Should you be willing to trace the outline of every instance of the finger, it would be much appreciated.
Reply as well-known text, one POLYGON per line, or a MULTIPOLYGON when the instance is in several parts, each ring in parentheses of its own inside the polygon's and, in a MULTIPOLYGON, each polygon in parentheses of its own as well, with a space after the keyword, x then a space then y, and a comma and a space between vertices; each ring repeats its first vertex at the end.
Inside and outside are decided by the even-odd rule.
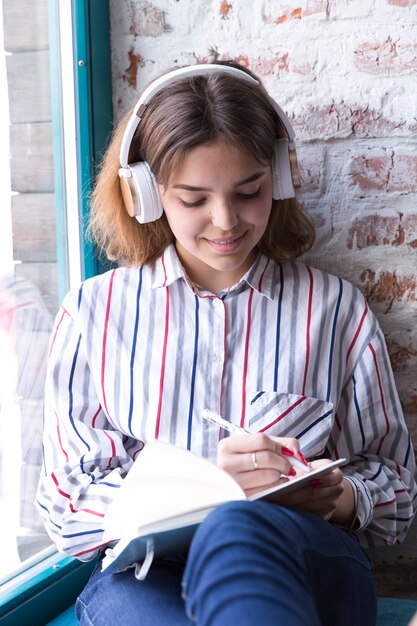
POLYGON ((218 465, 227 471, 232 473, 236 473, 254 470, 267 469, 278 471, 279 473, 291 475, 295 474, 289 461, 278 454, 270 450, 252 450, 248 452, 238 453, 227 453, 218 456, 218 465))
POLYGON ((279 501, 285 506, 315 513, 323 510, 327 511, 335 507, 340 496, 344 488, 340 485, 329 487, 320 487, 308 486, 297 490, 279 497, 279 501))
POLYGON ((341 484, 344 476, 342 471, 337 468, 330 472, 319 477, 315 478, 313 477, 309 482, 309 486, 326 488, 324 487, 332 487, 337 486, 341 484))
MULTIPOLYGON (((254 492, 258 492, 262 490, 278 484, 282 481, 284 482, 282 474, 275 470, 267 469, 253 471, 241 472, 234 476, 238 481, 240 485, 245 491, 251 490, 254 492)), ((284 480, 288 480, 285 476, 284 480)))
POLYGON ((277 444, 277 451, 279 451, 283 448, 286 448, 288 451, 293 453, 293 456, 298 457, 300 449, 300 445, 299 441, 295 438, 283 437, 278 437, 273 436, 269 437, 277 444))
POLYGON ((258 433, 242 434, 236 433, 219 441, 219 450, 223 452, 240 453, 262 450, 270 450, 276 452, 277 448, 275 441, 263 433, 258 433))
MULTIPOLYGON (((245 453, 265 451, 267 453, 263 458, 263 463, 265 467, 275 467, 286 473, 292 474, 290 466, 287 462, 292 457, 307 466, 306 461, 299 450, 299 442, 293 438, 286 438, 270 437, 262 433, 253 433, 245 436, 237 434, 223 439, 219 442, 218 455, 219 464, 226 469, 234 469, 234 465, 235 461, 230 465, 226 457, 238 453, 243 454, 245 453), (277 456, 285 459, 284 465, 277 460, 277 456)), ((241 466, 240 470, 248 469, 248 466, 241 466)))

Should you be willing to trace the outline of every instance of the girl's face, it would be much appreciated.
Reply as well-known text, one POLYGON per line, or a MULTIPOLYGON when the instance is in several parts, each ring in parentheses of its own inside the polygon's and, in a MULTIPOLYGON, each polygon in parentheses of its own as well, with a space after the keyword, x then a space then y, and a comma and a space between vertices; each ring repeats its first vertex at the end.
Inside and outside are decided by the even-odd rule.
POLYGON ((266 229, 272 205, 272 185, 270 164, 262 165, 248 152, 222 141, 199 145, 190 150, 182 161, 174 170, 166 187, 160 186, 162 202, 168 222, 176 240, 177 253, 189 277, 194 283, 214 292, 234 285, 249 269, 256 257, 256 246, 266 229))

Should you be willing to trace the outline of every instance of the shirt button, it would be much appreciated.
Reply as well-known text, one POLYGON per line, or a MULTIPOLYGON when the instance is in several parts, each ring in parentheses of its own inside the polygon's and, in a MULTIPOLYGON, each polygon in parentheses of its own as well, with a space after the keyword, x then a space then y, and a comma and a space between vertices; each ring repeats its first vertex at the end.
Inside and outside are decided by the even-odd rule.
POLYGON ((221 362, 221 358, 220 355, 216 354, 214 354, 211 356, 211 360, 213 363, 217 363, 221 362))
POLYGON ((217 308, 220 304, 220 300, 218 298, 214 298, 212 301, 212 303, 213 307, 217 308))

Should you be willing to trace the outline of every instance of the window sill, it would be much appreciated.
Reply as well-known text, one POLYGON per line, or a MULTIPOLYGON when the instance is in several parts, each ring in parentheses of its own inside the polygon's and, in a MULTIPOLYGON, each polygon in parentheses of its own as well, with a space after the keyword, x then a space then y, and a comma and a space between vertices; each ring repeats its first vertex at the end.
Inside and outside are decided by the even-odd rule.
POLYGON ((65 557, 48 548, 46 556, 31 566, 27 566, 0 586, 0 626, 14 626, 19 623, 34 626, 43 626, 73 604, 77 596, 86 583, 96 561, 85 564, 71 557, 65 557))

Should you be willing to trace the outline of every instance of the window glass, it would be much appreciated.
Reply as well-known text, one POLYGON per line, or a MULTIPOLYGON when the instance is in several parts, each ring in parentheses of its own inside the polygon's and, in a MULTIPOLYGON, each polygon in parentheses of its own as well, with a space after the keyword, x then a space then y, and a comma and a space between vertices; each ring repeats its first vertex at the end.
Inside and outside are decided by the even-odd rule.
POLYGON ((57 250, 67 250, 65 228, 58 227, 57 218, 62 212, 62 205, 57 211, 57 199, 54 191, 53 138, 48 21, 48 1, 16 2, 12 0, 0 0, 0 146, 1 171, 0 190, 0 507, 2 515, 0 578, 4 577, 51 544, 33 504, 42 461, 41 440, 43 395, 46 358, 52 323, 60 298, 59 279, 65 283, 65 269, 58 260, 57 250))

